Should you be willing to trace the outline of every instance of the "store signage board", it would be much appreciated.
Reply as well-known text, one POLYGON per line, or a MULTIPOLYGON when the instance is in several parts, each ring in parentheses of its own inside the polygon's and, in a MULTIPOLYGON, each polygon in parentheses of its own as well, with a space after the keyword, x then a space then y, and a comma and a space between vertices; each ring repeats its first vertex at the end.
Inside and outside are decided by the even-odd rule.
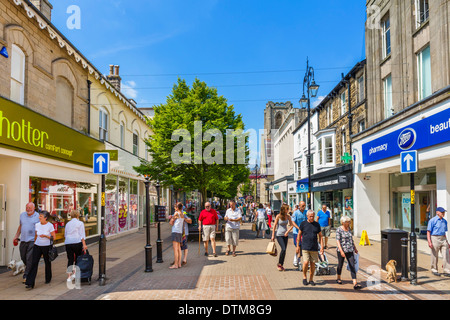
POLYGON ((165 222, 166 220, 166 208, 165 206, 161 206, 155 205, 155 222, 165 222))
POLYGON ((109 174, 110 162, 110 154, 106 152, 102 152, 104 153, 94 153, 93 158, 93 173, 96 174, 104 175, 109 174))
POLYGON ((48 118, 28 108, 8 100, 4 98, 0 97, 0 147, 5 147, 19 150, 23 152, 36 154, 91 167, 92 165, 92 154, 95 152, 103 151, 105 147, 103 143, 84 134, 48 118))
POLYGON ((405 151, 414 150, 418 150, 450 141, 450 108, 449 108, 426 118, 376 139, 362 145, 363 164, 367 164, 399 155, 405 151))
POLYGON ((401 173, 416 173, 418 170, 418 154, 416 150, 413 151, 403 152, 402 152, 400 157, 401 161, 401 173))

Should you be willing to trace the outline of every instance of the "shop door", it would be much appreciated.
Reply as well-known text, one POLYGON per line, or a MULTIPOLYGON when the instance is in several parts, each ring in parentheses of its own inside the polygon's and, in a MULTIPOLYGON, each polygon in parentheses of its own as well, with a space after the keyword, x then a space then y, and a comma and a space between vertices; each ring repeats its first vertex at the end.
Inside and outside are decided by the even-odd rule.
POLYGON ((6 186, 4 185, 0 185, 0 239, 1 243, 0 250, 0 266, 5 266, 6 264, 5 258, 6 244, 6 230, 5 232, 6 224, 6 186))
POLYGON ((415 218, 416 222, 416 228, 419 229, 418 232, 420 238, 426 238, 428 221, 436 214, 433 212, 433 208, 436 208, 436 195, 435 191, 427 191, 425 192, 416 192, 415 218))

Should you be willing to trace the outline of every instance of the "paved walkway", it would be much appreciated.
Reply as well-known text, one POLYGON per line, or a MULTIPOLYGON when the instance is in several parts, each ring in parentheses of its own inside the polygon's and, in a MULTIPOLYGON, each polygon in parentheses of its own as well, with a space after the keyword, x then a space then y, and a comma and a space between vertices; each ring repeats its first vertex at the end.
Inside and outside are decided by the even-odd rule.
MULTIPOLYGON (((51 284, 44 284, 44 264, 40 265, 35 288, 27 291, 21 281, 21 276, 14 277, 10 271, 0 275, 0 299, 44 299, 75 300, 79 299, 124 300, 224 300, 296 300, 304 299, 313 300, 349 299, 354 300, 403 300, 426 299, 450 299, 450 278, 433 276, 428 270, 430 257, 422 253, 418 256, 419 268, 419 285, 413 286, 408 282, 393 284, 385 283, 385 272, 380 270, 380 242, 373 241, 372 246, 358 247, 361 257, 358 278, 363 286, 363 290, 354 292, 349 272, 344 269, 342 277, 344 285, 336 285, 336 253, 334 232, 329 241, 330 248, 326 252, 332 268, 332 275, 315 277, 316 287, 302 286, 302 274, 291 265, 295 249, 291 238, 289 242, 285 265, 286 271, 280 273, 275 266, 279 260, 264 253, 269 239, 255 239, 255 233, 251 231, 250 224, 243 225, 236 257, 225 256, 226 246, 224 242, 218 241, 217 246, 218 257, 204 257, 203 247, 198 255, 198 242, 189 242, 188 264, 177 270, 168 269, 174 258, 169 238, 170 226, 165 222, 161 226, 163 238, 163 255, 164 263, 156 263, 156 228, 151 228, 151 241, 153 248, 153 273, 145 273, 145 260, 144 249, 146 242, 145 229, 107 242, 107 280, 105 286, 101 286, 95 281, 90 285, 84 283, 80 289, 69 290, 66 285, 65 267, 67 262, 65 254, 61 254, 52 264, 53 279, 51 284)), ((89 251, 95 257, 94 280, 98 279, 98 244, 89 245, 89 251)), ((354 241, 359 244, 359 238, 354 241)))

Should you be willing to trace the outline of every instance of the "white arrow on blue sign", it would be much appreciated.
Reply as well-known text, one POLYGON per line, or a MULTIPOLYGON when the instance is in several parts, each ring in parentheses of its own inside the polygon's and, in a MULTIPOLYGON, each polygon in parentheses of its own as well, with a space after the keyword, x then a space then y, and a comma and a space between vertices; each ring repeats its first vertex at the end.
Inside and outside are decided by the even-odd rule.
POLYGON ((401 173, 416 173, 418 170, 418 155, 417 150, 413 151, 401 152, 401 173))
POLYGON ((93 156, 93 173, 96 174, 100 174, 104 175, 109 174, 110 160, 110 154, 108 153, 94 153, 93 156))

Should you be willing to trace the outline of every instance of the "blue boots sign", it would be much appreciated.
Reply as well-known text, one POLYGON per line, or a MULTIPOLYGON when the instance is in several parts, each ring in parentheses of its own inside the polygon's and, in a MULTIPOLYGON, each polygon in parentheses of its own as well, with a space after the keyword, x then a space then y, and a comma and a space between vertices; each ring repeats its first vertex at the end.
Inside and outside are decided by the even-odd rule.
POLYGON ((362 145, 363 160, 363 164, 366 164, 396 156, 405 151, 422 149, 442 143, 450 141, 450 109, 447 109, 421 120, 401 129, 395 131, 362 145))

